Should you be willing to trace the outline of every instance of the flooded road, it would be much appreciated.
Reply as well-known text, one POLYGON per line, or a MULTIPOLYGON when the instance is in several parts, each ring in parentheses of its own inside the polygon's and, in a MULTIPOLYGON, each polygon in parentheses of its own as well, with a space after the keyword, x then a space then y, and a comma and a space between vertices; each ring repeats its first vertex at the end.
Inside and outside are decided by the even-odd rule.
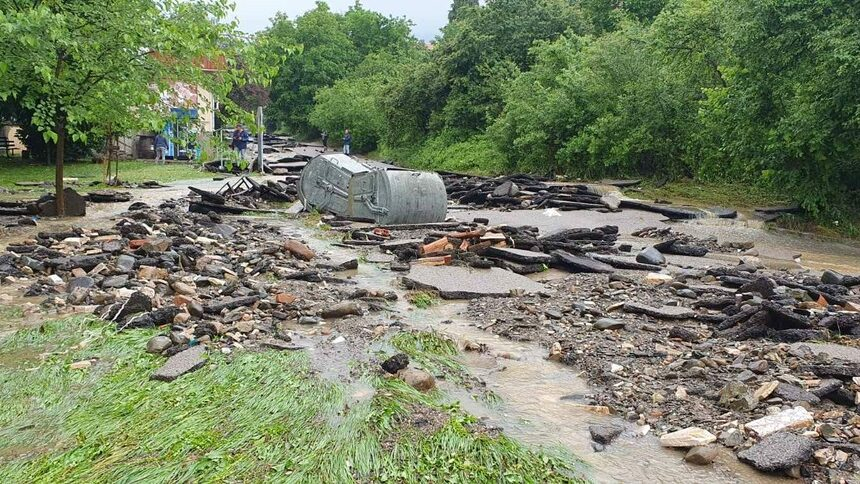
POLYGON ((715 236, 719 242, 753 242, 763 261, 772 261, 774 265, 783 264, 790 268, 798 268, 794 261, 796 255, 801 255, 801 266, 820 271, 830 269, 849 274, 860 274, 860 245, 821 239, 810 235, 800 235, 766 229, 762 221, 742 217, 736 220, 730 219, 706 218, 694 220, 669 222, 660 214, 635 210, 625 210, 615 213, 603 213, 592 211, 549 212, 538 210, 515 210, 506 212, 493 210, 455 210, 448 214, 466 222, 478 217, 488 218, 491 224, 528 225, 538 227, 542 234, 550 233, 573 227, 594 228, 606 225, 618 225, 622 241, 634 243, 634 247, 650 245, 654 240, 631 237, 632 232, 649 227, 672 227, 675 231, 703 239, 715 236))
MULTIPOLYGON (((461 360, 470 374, 484 382, 487 390, 499 397, 499 403, 488 403, 474 393, 448 382, 440 382, 440 387, 467 412, 484 420, 485 424, 503 429, 505 434, 528 444, 551 451, 556 450, 582 461, 575 467, 593 482, 606 483, 648 482, 661 483, 766 483, 789 482, 789 479, 762 474, 739 462, 731 451, 721 448, 721 454, 712 466, 694 466, 683 461, 684 452, 663 448, 651 432, 643 436, 643 429, 618 417, 597 413, 583 402, 593 390, 575 368, 546 360, 549 349, 533 343, 513 342, 480 329, 487 321, 475 321, 466 317, 467 301, 445 301, 423 310, 412 307, 405 297, 407 293, 398 282, 396 275, 373 264, 361 264, 358 270, 342 273, 362 288, 372 290, 393 290, 400 296, 392 311, 369 316, 384 325, 399 321, 414 329, 435 331, 452 339, 462 348, 468 342, 486 345, 487 353, 461 352, 461 360), (628 430, 602 452, 594 452, 588 426, 601 423, 622 423, 628 430)), ((311 242, 315 250, 344 256, 353 252, 318 239, 311 242)), ((561 273, 551 272, 541 277, 560 277, 561 273)))
MULTIPOLYGON (((360 288, 394 290, 400 297, 392 311, 373 314, 382 323, 402 322, 412 328, 437 331, 464 345, 467 341, 487 345, 488 353, 465 352, 460 355, 470 374, 484 381, 488 389, 500 397, 500 403, 488 404, 462 388, 442 382, 441 387, 468 412, 485 420, 488 425, 502 428, 507 435, 535 446, 559 449, 582 460, 581 472, 595 482, 722 483, 746 482, 755 483, 783 482, 783 479, 761 474, 738 462, 730 451, 724 449, 714 466, 700 467, 684 463, 682 452, 662 448, 654 436, 619 418, 596 413, 583 403, 593 390, 574 368, 547 361, 548 349, 532 343, 519 343, 500 338, 478 328, 486 322, 467 319, 465 302, 440 303, 425 310, 418 310, 409 305, 395 275, 373 264, 363 263, 357 271, 346 273, 360 288), (588 426, 605 422, 624 423, 629 430, 601 453, 592 449, 588 426), (514 360, 493 355, 501 353, 518 356, 514 360)), ((814 240, 767 231, 756 221, 705 219, 671 224, 674 229, 700 238, 715 236, 721 241, 754 241, 763 259, 796 267, 794 256, 802 252, 802 265, 817 270, 831 268, 848 273, 860 273, 860 248, 846 244, 814 240)), ((558 212, 560 216, 547 216, 541 211, 453 211, 449 214, 462 220, 485 217, 493 224, 532 225, 547 233, 567 228, 618 225, 623 235, 642 228, 667 226, 660 214, 630 210, 608 214, 588 211, 558 212)), ((65 230, 74 226, 97 228, 113 226, 116 217, 129 207, 130 203, 91 205, 86 219, 42 220, 38 228, 17 229, 1 238, 0 247, 31 237, 38 231, 65 230)), ((152 190, 132 190, 135 200, 155 205, 169 199, 186 196, 188 185, 215 191, 225 182, 210 180, 177 182, 168 188, 152 190)), ((288 231, 312 240, 313 249, 338 254, 354 254, 353 250, 334 247, 329 241, 314 237, 315 233, 297 223, 270 219, 288 231)), ((357 383, 349 394, 358 402, 372 396, 372 389, 357 383)), ((671 259, 679 265, 730 259, 736 256, 717 254, 711 259, 671 259)), ((324 376, 338 380, 350 371, 348 365, 330 367, 324 376)), ((8 293, 8 304, 35 303, 8 293)), ((653 241, 623 236, 624 240, 643 246, 653 241)), ((13 359, 30 362, 38 353, 17 355, 13 359)), ((348 362, 351 356, 345 344, 343 357, 334 360, 348 362)), ((543 278, 560 276, 555 271, 536 276, 543 278)))

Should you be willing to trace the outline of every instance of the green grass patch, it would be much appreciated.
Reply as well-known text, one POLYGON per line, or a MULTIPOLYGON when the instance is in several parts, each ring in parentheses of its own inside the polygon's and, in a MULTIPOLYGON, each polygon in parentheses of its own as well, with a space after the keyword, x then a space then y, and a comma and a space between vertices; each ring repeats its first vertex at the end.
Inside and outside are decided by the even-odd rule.
POLYGON ((650 181, 646 181, 640 186, 641 190, 626 190, 625 194, 632 197, 647 200, 665 200, 677 204, 683 204, 697 206, 721 206, 729 208, 746 209, 763 206, 770 206, 788 204, 786 199, 770 190, 753 185, 736 182, 727 183, 702 182, 689 179, 684 179, 670 182, 659 187, 650 181))
POLYGON ((408 301, 414 306, 419 309, 427 309, 438 303, 438 297, 432 293, 423 291, 418 291, 416 292, 411 292, 406 296, 408 301))
MULTIPOLYGON (((50 356, 19 368, 0 365, 0 482, 416 482, 578 482, 566 459, 531 450, 505 437, 481 432, 473 418, 441 400, 440 393, 422 394, 400 381, 369 374, 364 377, 377 390, 374 398, 349 404, 342 383, 325 380, 312 371, 306 352, 238 352, 228 356, 212 352, 206 366, 171 383, 149 381, 149 376, 165 359, 144 353, 145 342, 158 330, 138 330, 117 334, 111 326, 84 316, 44 324, 40 329, 22 330, 0 342, 0 358, 26 348, 51 348, 50 356), (418 409, 445 417, 430 429, 415 428, 410 417, 418 409), (99 359, 89 370, 71 370, 68 364, 84 359, 99 359)), ((451 341, 430 333, 394 337, 421 364, 451 365, 456 348, 451 341)))
MULTIPOLYGON (((119 161, 119 177, 122 182, 137 183, 153 180, 163 183, 181 180, 205 178, 205 174, 201 172, 199 166, 194 164, 174 164, 158 165, 151 161, 119 161)), ((52 183, 55 179, 55 166, 13 158, 0 158, 0 187, 11 188, 22 188, 14 186, 16 182, 48 182, 52 183)), ((69 178, 79 178, 80 182, 75 188, 80 191, 85 192, 105 188, 104 184, 106 165, 89 161, 78 161, 64 163, 64 177, 69 178), (90 182, 100 182, 95 186, 90 186, 90 182)))
POLYGON ((24 315, 23 309, 21 307, 12 305, 0 305, 0 322, 8 322, 18 320, 20 320, 24 315))

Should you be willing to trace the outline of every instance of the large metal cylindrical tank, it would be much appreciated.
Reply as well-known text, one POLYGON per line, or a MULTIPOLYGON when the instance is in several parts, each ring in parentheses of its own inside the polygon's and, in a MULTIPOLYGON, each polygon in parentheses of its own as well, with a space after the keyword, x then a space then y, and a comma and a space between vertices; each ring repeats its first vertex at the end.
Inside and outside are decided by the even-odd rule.
POLYGON ((310 161, 303 171, 299 184, 299 196, 306 207, 329 212, 349 218, 372 221, 379 224, 398 224, 439 222, 445 220, 447 209, 447 197, 443 180, 435 173, 412 171, 372 162, 360 162, 342 154, 319 155, 310 161))

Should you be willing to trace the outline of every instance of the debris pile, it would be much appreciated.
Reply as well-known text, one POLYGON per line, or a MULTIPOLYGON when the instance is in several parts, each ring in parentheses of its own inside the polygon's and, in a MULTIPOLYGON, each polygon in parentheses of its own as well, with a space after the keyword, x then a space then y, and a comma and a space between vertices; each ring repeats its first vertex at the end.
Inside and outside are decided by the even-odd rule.
POLYGON ((550 185, 529 175, 520 174, 494 178, 461 175, 450 173, 441 173, 450 200, 455 203, 480 207, 515 208, 537 209, 553 207, 563 211, 590 209, 616 210, 621 202, 615 197, 608 196, 604 197, 590 192, 585 185, 550 185))
MULTIPOLYGON (((860 279, 828 271, 820 277, 765 270, 744 264, 735 267, 677 271, 672 276, 618 272, 606 275, 579 274, 545 284, 544 291, 502 299, 476 299, 470 303, 469 314, 487 330, 514 340, 533 340, 552 348, 549 357, 578 367, 599 390, 584 399, 583 404, 607 406, 639 429, 650 429, 661 435, 664 445, 689 449, 690 461, 707 463, 712 443, 735 449, 741 460, 763 471, 794 470, 809 478, 829 473, 842 479, 860 470, 860 335, 860 279)), ((596 439, 608 434, 600 430, 596 439)))
POLYGON ((297 201, 296 177, 287 177, 282 181, 268 181, 262 184, 249 177, 242 177, 233 182, 228 181, 219 191, 214 193, 194 187, 188 187, 191 192, 201 198, 197 200, 192 200, 189 206, 189 211, 194 213, 207 214, 211 212, 226 214, 239 214, 263 208, 261 203, 291 203, 297 201))
POLYGON ((356 290, 333 272, 357 267, 357 259, 323 257, 281 229, 247 220, 223 221, 218 214, 183 213, 176 202, 167 202, 154 209, 138 202, 111 230, 54 232, 44 232, 24 243, 10 245, 7 252, 0 255, 0 275, 4 284, 24 285, 27 296, 46 295, 42 310, 60 313, 92 313, 115 324, 118 330, 160 327, 169 329, 149 342, 147 351, 177 358, 152 378, 169 380, 199 367, 203 350, 188 351, 201 344, 225 353, 253 346, 293 351, 303 346, 290 328, 294 325, 316 325, 326 319, 336 320, 383 309, 386 301, 398 298, 394 293, 356 290), (330 286, 321 292, 320 284, 330 286))

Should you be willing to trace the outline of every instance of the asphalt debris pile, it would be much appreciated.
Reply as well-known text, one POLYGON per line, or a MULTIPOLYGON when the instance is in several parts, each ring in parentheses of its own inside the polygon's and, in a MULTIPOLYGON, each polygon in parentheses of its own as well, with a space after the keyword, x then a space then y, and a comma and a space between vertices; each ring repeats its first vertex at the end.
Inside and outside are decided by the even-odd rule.
POLYGON ((242 177, 237 180, 226 182, 224 186, 215 193, 194 187, 188 187, 192 194, 198 196, 199 200, 192 200, 187 209, 191 212, 205 214, 212 212, 227 214, 241 214, 253 210, 262 209, 273 203, 293 203, 298 199, 297 177, 287 176, 283 180, 271 181, 260 183, 250 177, 242 177))
POLYGON ((411 263, 430 266, 457 265, 485 269, 497 267, 523 275, 546 271, 550 266, 573 272, 612 272, 616 266, 646 270, 661 270, 659 266, 640 264, 631 258, 613 257, 619 251, 614 247, 618 237, 618 227, 606 226, 592 229, 582 228, 569 229, 548 235, 541 235, 538 228, 530 226, 487 226, 487 219, 477 219, 470 223, 454 221, 432 224, 395 225, 357 228, 348 223, 333 229, 346 234, 341 242, 349 246, 375 246, 383 253, 396 257, 391 262, 391 269, 398 271, 408 271, 411 263))
MULTIPOLYGON (((690 462, 707 463, 715 457, 712 447, 720 444, 736 451, 740 459, 760 470, 849 483, 860 467, 860 279, 828 271, 822 274, 771 272, 746 263, 736 267, 695 270, 685 269, 646 274, 624 271, 607 274, 578 274, 545 284, 545 289, 534 294, 500 299, 477 299, 470 302, 469 313, 486 330, 515 340, 539 342, 549 348, 549 358, 578 367, 598 391, 581 398, 581 404, 602 407, 628 420, 630 427, 641 433, 656 432, 665 446, 686 449, 690 462)), ((597 429, 597 441, 613 433, 597 429)))
MULTIPOLYGON (((22 287, 26 296, 46 296, 41 306, 44 313, 68 314, 73 313, 93 314, 114 324, 119 332, 142 328, 165 328, 164 333, 153 338, 146 347, 149 352, 177 358, 153 379, 169 380, 200 367, 205 356, 198 350, 186 352, 200 345, 228 354, 239 349, 260 348, 293 350, 305 347, 295 329, 319 326, 330 333, 332 326, 321 323, 343 320, 386 309, 389 302, 398 298, 394 292, 356 289, 351 281, 338 276, 337 272, 358 267, 356 257, 318 254, 294 235, 272 225, 244 219, 225 221, 217 213, 201 214, 183 212, 181 202, 167 202, 154 209, 136 202, 112 229, 104 230, 75 229, 65 232, 44 232, 24 243, 10 245, 7 252, 0 254, 0 275, 3 283, 22 287)), ((344 341, 343 335, 331 334, 335 343, 344 341)))
POLYGON ((662 240, 654 246, 661 252, 665 254, 684 255, 698 257, 704 257, 708 252, 739 253, 750 256, 759 256, 755 248, 755 243, 751 241, 737 242, 728 242, 719 243, 716 237, 710 237, 703 239, 675 231, 673 227, 648 227, 632 232, 632 236, 636 237, 662 240))
POLYGON ((493 178, 463 175, 442 172, 441 175, 445 184, 449 200, 457 204, 468 205, 476 207, 485 207, 523 209, 555 208, 561 211, 581 210, 586 209, 617 210, 621 201, 615 196, 603 196, 593 193, 584 185, 552 185, 543 180, 528 175, 520 174, 493 178))

